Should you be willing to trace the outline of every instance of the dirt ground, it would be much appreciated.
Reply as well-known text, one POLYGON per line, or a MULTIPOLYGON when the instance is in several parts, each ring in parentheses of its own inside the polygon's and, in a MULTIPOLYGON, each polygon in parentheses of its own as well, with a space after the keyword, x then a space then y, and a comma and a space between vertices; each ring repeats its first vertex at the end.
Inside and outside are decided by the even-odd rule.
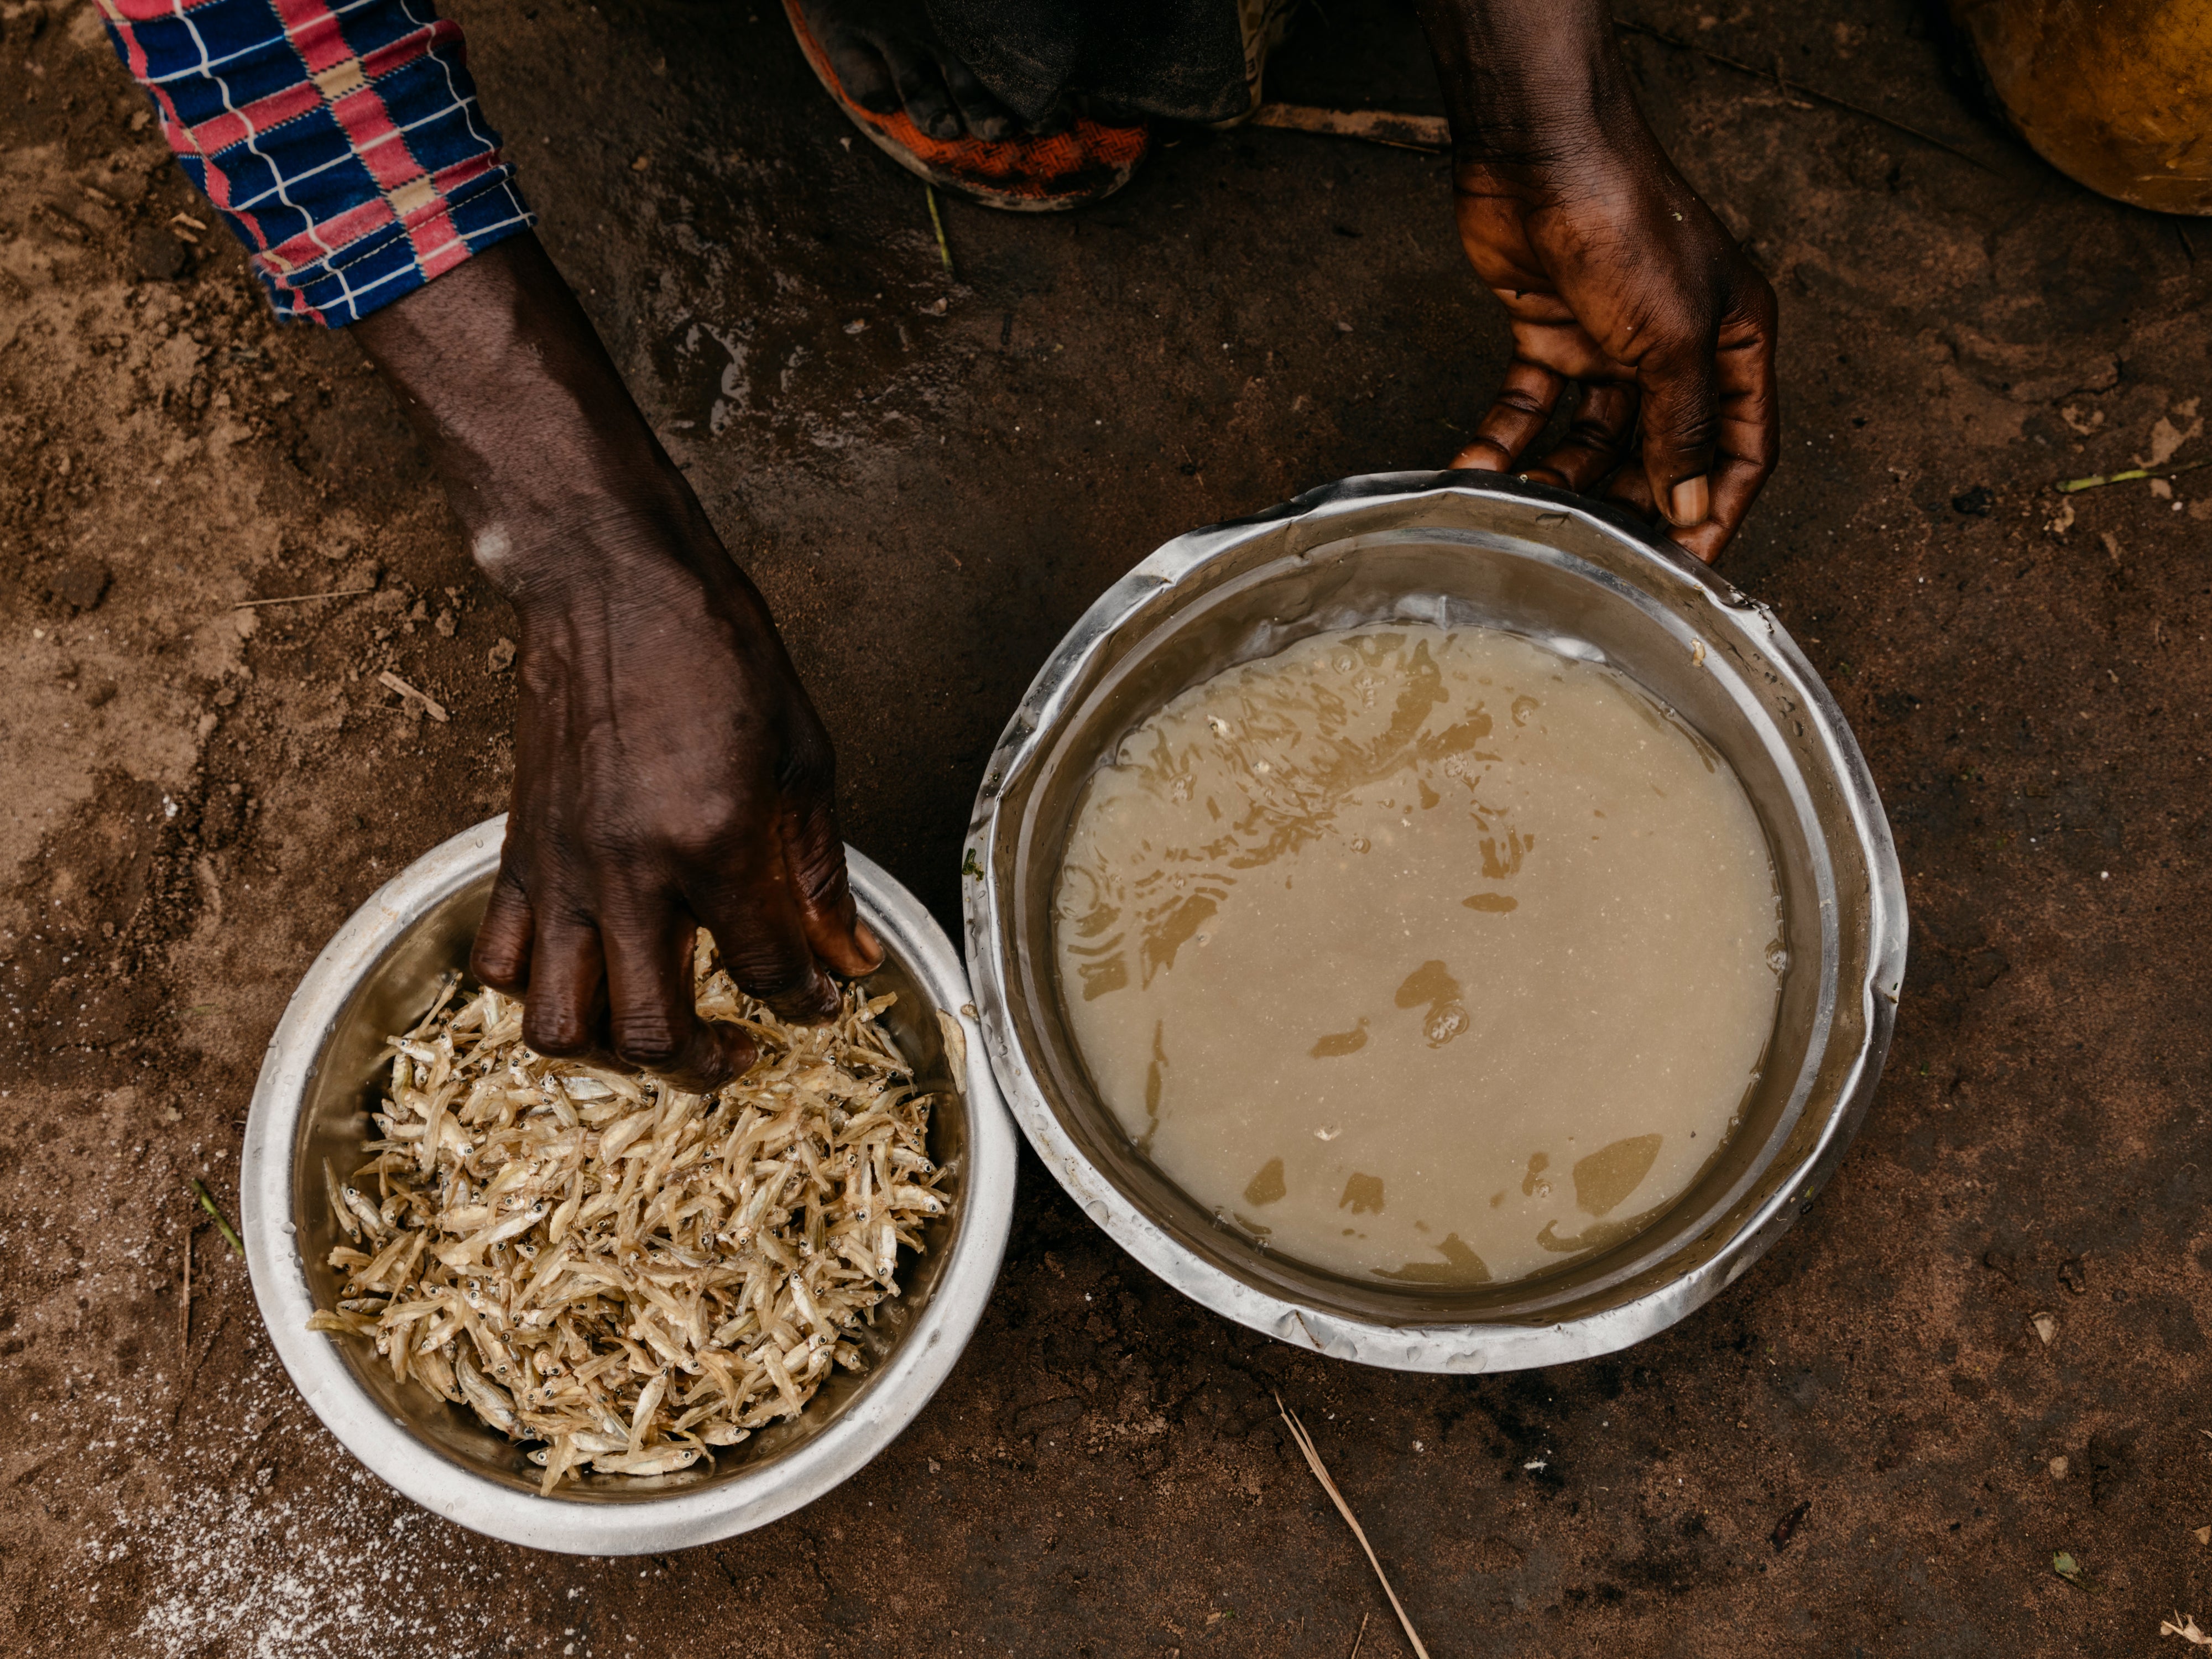
MULTIPOLYGON (((1437 1656, 2178 1654, 2160 1617, 2212 1613, 2205 1312, 2212 1262, 2206 940, 2212 472, 2057 497, 2054 479, 2203 455, 2212 231, 2088 198, 1992 126, 1909 0, 1623 1, 1623 15, 1789 77, 1787 88, 1645 37, 1627 43, 1654 125, 1781 292, 1788 453, 1728 571, 1792 626, 1857 726, 1895 823, 1916 922, 1897 1046, 1869 1125, 1832 1188, 1756 1271, 1674 1331, 1606 1361, 1486 1380, 1406 1377, 1304 1357, 1202 1314, 1125 1259, 1027 1162, 1015 1242, 984 1326, 947 1387, 901 1443, 830 1498, 716 1548, 620 1562, 536 1556, 453 1529, 383 1489, 325 1435, 270 1357, 240 1263, 185 1202, 195 1175, 234 1209, 240 1128, 265 1037, 319 944, 397 866, 504 802, 513 672, 494 665, 510 619, 481 586, 396 407, 343 337, 276 324, 162 150, 84 4, 6 2, 0 26, 0 1376, 18 1428, 0 1450, 0 1647, 20 1655, 1322 1655, 1409 1653, 1352 1542, 1274 1423, 1271 1389, 1302 1410, 1437 1656), (412 717, 377 680, 387 668, 443 702, 449 723, 412 717), (1941 143, 1803 94, 1798 83, 1887 114, 1941 143), (238 600, 348 589, 355 598, 236 611, 238 600), (190 1342, 179 1322, 186 1239, 196 1238, 190 1342)), ((954 924, 958 841, 987 749, 1048 647, 1099 589, 1164 538, 1349 473, 1441 463, 1479 410, 1502 361, 1502 329, 1452 242, 1442 160, 1275 131, 1182 136, 1100 210, 1044 222, 947 208, 957 279, 941 267, 920 185, 848 135, 766 3, 459 0, 477 71, 545 227, 648 412, 769 596, 840 745, 848 832, 954 924)), ((1432 112, 1437 98, 1401 9, 1316 0, 1272 88, 1293 101, 1432 112)))

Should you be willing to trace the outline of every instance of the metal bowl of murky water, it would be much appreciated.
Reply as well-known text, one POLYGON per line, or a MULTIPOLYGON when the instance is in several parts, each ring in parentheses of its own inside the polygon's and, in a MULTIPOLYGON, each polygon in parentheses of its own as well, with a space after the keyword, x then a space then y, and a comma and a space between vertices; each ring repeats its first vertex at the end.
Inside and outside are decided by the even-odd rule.
POLYGON ((1674 1324, 1742 1274, 1806 1207, 1837 1166, 1871 1098, 1887 1048, 1905 956, 1906 913, 1895 851, 1865 762, 1835 702, 1771 613, 1674 548, 1586 500, 1507 480, 1449 473, 1381 475, 1334 484, 1252 520, 1200 531, 1165 544, 1105 593, 1070 631, 1032 684, 990 761, 966 846, 965 927, 988 1054, 1015 1115, 1047 1167, 1096 1222, 1152 1271, 1216 1312, 1297 1346, 1382 1367, 1478 1373, 1552 1364, 1620 1349, 1674 1324), (1635 1237, 1547 1276, 1453 1291, 1355 1280, 1285 1259, 1199 1204, 1140 1154, 1091 1085, 1069 1030, 1054 973, 1052 897, 1069 824, 1085 782, 1128 730, 1186 688, 1318 632, 1392 620, 1498 627, 1623 671, 1683 716, 1737 771, 1764 825, 1782 889, 1788 958, 1769 1052, 1735 1135, 1674 1206, 1635 1237))
POLYGON ((464 965, 498 865, 504 817, 483 823, 435 848, 368 899, 325 947, 294 995, 269 1048, 252 1106, 240 1171, 243 1231, 255 1295, 276 1349, 297 1386, 331 1433, 378 1475, 426 1508, 477 1531, 533 1547, 597 1555, 659 1552, 711 1542, 775 1520, 845 1480, 897 1437, 944 1381, 978 1323, 1006 1246, 1014 1184, 1015 1139, 988 1068, 948 1051, 938 1012, 957 1020, 970 1054, 980 1040, 959 959, 940 929, 904 889, 866 858, 848 851, 859 910, 885 946, 885 961, 866 986, 899 997, 882 1018, 924 1088, 939 1097, 930 1124, 930 1156, 953 1170, 949 1212, 924 1224, 925 1252, 902 1268, 902 1295, 879 1305, 866 1375, 834 1374, 799 1417, 717 1455, 716 1466, 662 1477, 587 1476, 544 1498, 520 1449, 416 1383, 397 1384, 365 1340, 308 1332, 310 1313, 333 1304, 337 1277, 325 1261, 338 1238, 321 1193, 322 1158, 344 1168, 360 1164, 386 1035, 415 1023, 443 973, 464 965))

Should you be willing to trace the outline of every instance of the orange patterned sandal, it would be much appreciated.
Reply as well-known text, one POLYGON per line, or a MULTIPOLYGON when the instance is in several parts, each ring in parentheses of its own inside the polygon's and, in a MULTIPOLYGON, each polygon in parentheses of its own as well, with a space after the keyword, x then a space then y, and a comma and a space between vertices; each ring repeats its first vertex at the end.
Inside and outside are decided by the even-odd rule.
POLYGON ((1102 199, 1126 184, 1149 149, 1147 125, 1109 125, 1079 116, 1064 131, 990 141, 969 136, 943 141, 923 132, 902 108, 881 114, 861 106, 847 91, 795 0, 784 0, 784 8, 802 50, 821 83, 854 125, 896 162, 934 185, 999 209, 1026 212, 1063 210, 1102 199))

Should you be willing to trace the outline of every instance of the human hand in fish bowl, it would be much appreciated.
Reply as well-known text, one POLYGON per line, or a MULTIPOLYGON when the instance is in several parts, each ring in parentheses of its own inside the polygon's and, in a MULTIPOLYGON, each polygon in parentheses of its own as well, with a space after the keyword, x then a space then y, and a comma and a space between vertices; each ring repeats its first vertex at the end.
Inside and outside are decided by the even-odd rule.
POLYGON ((727 553, 688 484, 652 434, 579 306, 533 236, 503 242, 356 325, 356 333, 416 419, 484 573, 516 607, 520 636, 513 802, 500 872, 471 961, 485 984, 526 998, 523 1038, 541 1054, 607 1056, 705 1089, 744 1073, 756 1055, 742 1031, 696 1018, 692 967, 695 927, 709 929, 734 980, 787 1020, 825 1020, 840 1005, 830 972, 859 975, 879 965, 882 948, 855 913, 833 805, 833 750, 759 594, 727 553))
POLYGON ((1666 156, 1637 107, 1604 0, 1419 0, 1452 119, 1457 221, 1466 254, 1509 313, 1514 354, 1501 388, 1452 466, 1506 472, 1578 491, 1597 489, 1667 526, 1674 542, 1705 562, 1713 562, 1737 532, 1778 458, 1779 441, 1775 375, 1776 301, 1771 286, 1666 156), (1580 400, 1559 443, 1540 453, 1534 448, 1571 386, 1580 400))

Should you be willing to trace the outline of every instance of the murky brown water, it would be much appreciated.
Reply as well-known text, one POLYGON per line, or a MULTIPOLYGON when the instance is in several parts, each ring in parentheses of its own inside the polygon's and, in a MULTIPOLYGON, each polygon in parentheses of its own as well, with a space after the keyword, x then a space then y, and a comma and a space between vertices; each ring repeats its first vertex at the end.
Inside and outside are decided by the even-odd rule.
POLYGON ((1060 975, 1073 1032, 1097 1087, 1139 1146, 1190 1194, 1273 1249, 1346 1274, 1462 1285, 1531 1276, 1626 1235, 1676 1198, 1723 1141, 1766 1044, 1778 990, 1780 910, 1771 859, 1753 809, 1735 775, 1672 714, 1623 676, 1497 631, 1409 625, 1318 636, 1187 692, 1137 728, 1086 790, 1069 841, 1055 908, 1060 975))

